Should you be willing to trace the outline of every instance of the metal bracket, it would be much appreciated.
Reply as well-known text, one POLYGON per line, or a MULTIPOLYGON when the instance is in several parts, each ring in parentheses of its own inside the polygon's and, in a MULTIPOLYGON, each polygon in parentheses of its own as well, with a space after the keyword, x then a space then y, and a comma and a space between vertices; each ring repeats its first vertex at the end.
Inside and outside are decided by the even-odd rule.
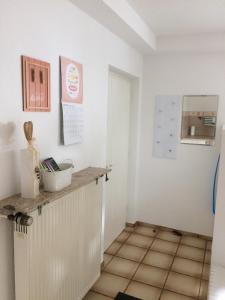
POLYGON ((106 182, 109 181, 108 172, 107 174, 106 172, 105 179, 106 182))
POLYGON ((39 217, 42 213, 43 206, 41 205, 40 205, 37 207, 38 211, 38 212, 39 217))
POLYGON ((48 204, 49 204, 49 201, 47 201, 43 203, 37 207, 39 217, 41 214, 42 216, 43 207, 48 204))

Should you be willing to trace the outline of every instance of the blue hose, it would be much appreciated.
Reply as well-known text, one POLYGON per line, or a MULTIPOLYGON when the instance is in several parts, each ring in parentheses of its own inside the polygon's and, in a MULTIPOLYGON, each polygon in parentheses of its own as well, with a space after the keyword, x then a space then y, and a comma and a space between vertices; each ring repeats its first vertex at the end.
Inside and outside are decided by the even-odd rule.
POLYGON ((214 177, 213 188, 213 196, 212 207, 212 211, 215 216, 216 204, 216 196, 217 184, 218 170, 220 159, 220 155, 219 155, 217 163, 214 177))

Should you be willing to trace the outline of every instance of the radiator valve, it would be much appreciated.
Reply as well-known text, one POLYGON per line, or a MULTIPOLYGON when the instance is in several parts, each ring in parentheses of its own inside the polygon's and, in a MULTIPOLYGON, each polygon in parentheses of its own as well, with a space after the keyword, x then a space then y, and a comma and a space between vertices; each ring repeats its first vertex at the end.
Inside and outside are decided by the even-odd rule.
POLYGON ((24 226, 31 226, 33 222, 33 218, 32 217, 22 213, 18 213, 15 215, 9 215, 8 218, 9 220, 14 221, 17 225, 24 226))

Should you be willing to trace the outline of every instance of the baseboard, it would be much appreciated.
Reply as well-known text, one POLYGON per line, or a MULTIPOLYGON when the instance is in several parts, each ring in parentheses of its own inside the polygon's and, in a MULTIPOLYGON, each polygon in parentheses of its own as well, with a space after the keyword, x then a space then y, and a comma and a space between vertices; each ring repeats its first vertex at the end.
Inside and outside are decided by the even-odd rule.
POLYGON ((195 233, 185 231, 173 228, 170 228, 165 226, 155 225, 150 223, 139 221, 134 222, 136 223, 126 223, 126 226, 129 227, 133 227, 133 228, 139 225, 140 226, 150 227, 155 229, 168 231, 172 231, 176 230, 178 232, 182 235, 187 235, 195 237, 202 238, 207 240, 212 241, 212 237, 195 233))
POLYGON ((137 224, 137 222, 133 223, 126 222, 126 226, 129 227, 135 227, 137 224))

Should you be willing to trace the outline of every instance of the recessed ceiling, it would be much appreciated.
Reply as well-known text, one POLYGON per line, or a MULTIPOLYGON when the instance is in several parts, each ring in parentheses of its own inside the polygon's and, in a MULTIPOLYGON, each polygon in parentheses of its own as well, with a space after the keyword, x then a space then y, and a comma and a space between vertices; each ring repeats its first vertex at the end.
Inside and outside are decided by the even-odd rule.
POLYGON ((190 34, 213 33, 220 33, 225 32, 225 0, 127 0, 128 2, 136 11, 151 28, 156 35, 185 35, 190 34))

